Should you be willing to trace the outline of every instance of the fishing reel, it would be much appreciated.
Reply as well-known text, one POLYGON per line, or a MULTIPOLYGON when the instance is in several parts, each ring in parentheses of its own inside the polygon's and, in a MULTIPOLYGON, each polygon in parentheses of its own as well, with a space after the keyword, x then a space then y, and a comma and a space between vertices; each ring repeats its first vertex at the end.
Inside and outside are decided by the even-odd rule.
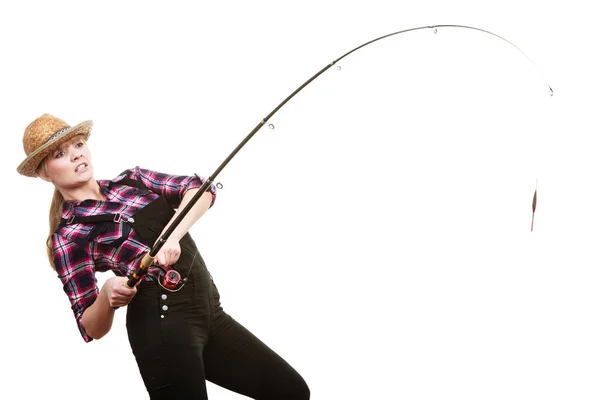
POLYGON ((168 289, 173 290, 177 288, 181 281, 181 276, 178 271, 174 270, 169 270, 165 273, 161 275, 161 281, 163 286, 168 289))
POLYGON ((185 280, 182 281, 181 276, 179 272, 173 269, 168 269, 169 267, 166 268, 157 264, 153 266, 158 268, 162 271, 159 275, 159 282, 165 289, 172 290, 176 290, 180 289, 183 284, 185 280))

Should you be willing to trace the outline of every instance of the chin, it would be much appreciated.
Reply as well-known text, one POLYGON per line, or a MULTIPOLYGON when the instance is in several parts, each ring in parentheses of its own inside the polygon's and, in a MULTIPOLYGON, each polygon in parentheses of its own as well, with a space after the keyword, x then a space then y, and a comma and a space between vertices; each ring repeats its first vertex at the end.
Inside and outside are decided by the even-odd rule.
POLYGON ((94 174, 94 168, 90 165, 89 165, 86 170, 86 171, 81 174, 79 174, 80 177, 84 177, 88 179, 89 179, 93 178, 94 174))
POLYGON ((74 183, 75 186, 80 186, 81 184, 85 184, 93 180, 93 172, 91 171, 86 171, 86 172, 82 174, 78 174, 75 176, 74 183))

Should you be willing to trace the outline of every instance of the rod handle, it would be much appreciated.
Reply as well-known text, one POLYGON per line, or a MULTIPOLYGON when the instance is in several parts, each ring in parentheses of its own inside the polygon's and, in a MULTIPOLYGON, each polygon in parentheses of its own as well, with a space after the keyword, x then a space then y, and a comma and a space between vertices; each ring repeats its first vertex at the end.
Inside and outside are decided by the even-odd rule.
POLYGON ((151 256, 148 252, 141 261, 140 265, 129 277, 127 283, 127 287, 133 288, 146 273, 150 265, 152 265, 155 257, 151 256))

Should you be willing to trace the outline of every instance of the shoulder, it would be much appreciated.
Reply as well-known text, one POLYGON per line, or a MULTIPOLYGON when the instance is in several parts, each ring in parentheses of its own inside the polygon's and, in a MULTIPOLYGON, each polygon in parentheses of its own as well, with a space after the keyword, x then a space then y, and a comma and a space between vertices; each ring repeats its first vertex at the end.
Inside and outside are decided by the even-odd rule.
POLYGON ((111 181, 116 183, 122 180, 127 179, 146 181, 158 181, 167 177, 172 176, 161 172, 140 167, 141 166, 136 166, 125 170, 112 180, 111 181))
POLYGON ((75 223, 70 225, 63 225, 58 227, 52 235, 52 245, 55 250, 69 248, 73 246, 78 246, 83 247, 89 241, 88 239, 93 228, 93 225, 79 223, 75 223))
POLYGON ((140 175, 141 168, 139 166, 135 166, 135 167, 127 169, 120 173, 119 175, 109 181, 115 182, 118 182, 126 178, 133 179, 138 179, 140 175))
POLYGON ((97 181, 100 186, 108 189, 105 190, 110 190, 113 186, 115 184, 130 186, 140 186, 136 183, 141 180, 141 171, 143 171, 139 166, 135 166, 135 167, 124 170, 115 177, 111 179, 103 179, 97 181))

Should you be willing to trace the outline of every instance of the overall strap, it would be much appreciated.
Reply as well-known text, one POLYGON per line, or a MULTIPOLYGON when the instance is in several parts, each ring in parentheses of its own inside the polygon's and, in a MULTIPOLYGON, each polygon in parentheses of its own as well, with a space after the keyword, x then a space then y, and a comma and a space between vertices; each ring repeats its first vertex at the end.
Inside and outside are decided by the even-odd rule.
POLYGON ((120 213, 116 213, 112 214, 107 214, 87 216, 71 216, 69 219, 61 218, 60 226, 62 226, 77 223, 86 223, 109 222, 113 222, 118 223, 122 221, 133 222, 133 218, 126 218, 120 213))
MULTIPOLYGON (((68 219, 62 218, 59 227, 75 223, 87 223, 110 222, 120 223, 123 219, 127 222, 134 222, 133 218, 125 218, 122 214, 118 213, 112 214, 107 214, 87 216, 72 216, 68 219)), ((134 187, 141 189, 149 190, 140 180, 133 179, 126 177, 119 181, 113 183, 134 187)))

